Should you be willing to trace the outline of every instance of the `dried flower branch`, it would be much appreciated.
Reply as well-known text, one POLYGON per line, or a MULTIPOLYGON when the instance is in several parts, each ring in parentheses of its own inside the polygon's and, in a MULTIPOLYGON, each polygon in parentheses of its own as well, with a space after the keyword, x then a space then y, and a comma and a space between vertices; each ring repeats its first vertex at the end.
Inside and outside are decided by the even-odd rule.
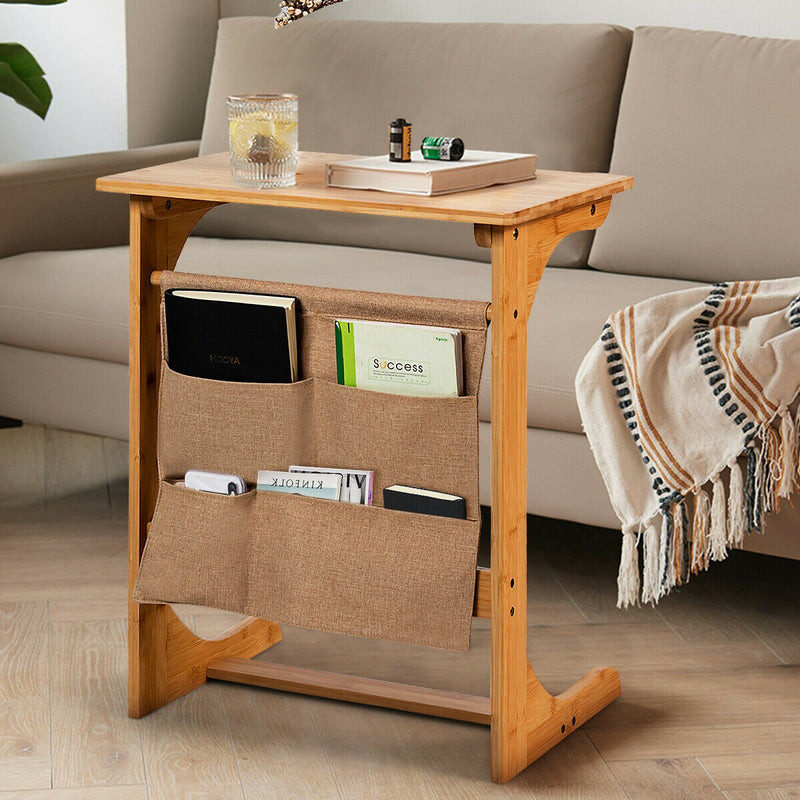
POLYGON ((293 21, 306 16, 312 12, 329 5, 344 1, 342 0, 281 0, 280 5, 281 9, 275 20, 275 27, 281 27, 293 21))

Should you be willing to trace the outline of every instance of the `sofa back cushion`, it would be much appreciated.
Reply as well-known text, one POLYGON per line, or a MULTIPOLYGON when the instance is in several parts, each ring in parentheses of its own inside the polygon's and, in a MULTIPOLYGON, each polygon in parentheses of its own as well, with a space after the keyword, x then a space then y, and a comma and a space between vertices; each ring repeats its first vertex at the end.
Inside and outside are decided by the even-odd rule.
MULTIPOLYGON (((228 149, 226 96, 240 93, 293 92, 299 96, 299 136, 301 150, 370 155, 388 154, 388 122, 402 116, 412 123, 412 147, 418 148, 424 135, 461 136, 468 148, 537 153, 541 169, 607 171, 631 34, 628 30, 606 25, 446 24, 329 20, 320 14, 276 31, 271 18, 245 17, 221 19, 200 150, 202 155, 228 149)), ((203 235, 297 240, 406 250, 474 259, 489 255, 475 246, 471 226, 332 213, 227 206, 210 213, 198 229, 203 235)), ((585 265, 590 238, 567 238, 554 263, 564 266, 585 265)))
POLYGON ((800 270, 800 101, 800 41, 751 38, 728 34, 664 28, 638 28, 635 35, 622 99, 610 171, 634 176, 634 189, 615 199, 606 224, 597 233, 590 256, 590 265, 606 271, 707 281, 796 276, 800 270))

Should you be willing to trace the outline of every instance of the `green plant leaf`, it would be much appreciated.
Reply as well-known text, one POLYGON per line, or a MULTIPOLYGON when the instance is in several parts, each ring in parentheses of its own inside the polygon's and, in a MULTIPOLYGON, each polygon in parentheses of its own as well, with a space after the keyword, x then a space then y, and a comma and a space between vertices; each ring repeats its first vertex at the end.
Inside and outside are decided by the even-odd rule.
POLYGON ((14 43, 0 43, 0 93, 5 94, 44 119, 52 99, 52 94, 49 86, 43 77, 44 73, 36 60, 24 46, 14 43))

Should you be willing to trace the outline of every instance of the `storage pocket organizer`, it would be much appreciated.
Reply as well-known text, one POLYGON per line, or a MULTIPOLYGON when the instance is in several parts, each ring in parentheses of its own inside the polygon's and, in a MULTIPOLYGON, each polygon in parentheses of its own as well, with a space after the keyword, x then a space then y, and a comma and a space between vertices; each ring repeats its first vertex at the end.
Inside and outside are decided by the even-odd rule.
POLYGON ((485 303, 424 299, 163 272, 161 288, 197 288, 296 296, 301 380, 291 384, 261 384, 214 381, 178 374, 168 367, 165 348, 159 390, 158 435, 159 493, 134 592, 135 601, 206 605, 309 628, 458 650, 468 650, 479 531, 477 392, 486 339, 485 303), (334 319, 341 317, 457 327, 464 335, 465 395, 457 398, 411 397, 367 391, 336 384, 334 319), (364 469, 375 471, 373 507, 254 490, 234 497, 187 490, 180 481, 189 468, 237 474, 254 488, 259 469, 286 470, 292 464, 364 469), (397 482, 460 495, 466 498, 466 521, 383 509, 382 489, 397 482))

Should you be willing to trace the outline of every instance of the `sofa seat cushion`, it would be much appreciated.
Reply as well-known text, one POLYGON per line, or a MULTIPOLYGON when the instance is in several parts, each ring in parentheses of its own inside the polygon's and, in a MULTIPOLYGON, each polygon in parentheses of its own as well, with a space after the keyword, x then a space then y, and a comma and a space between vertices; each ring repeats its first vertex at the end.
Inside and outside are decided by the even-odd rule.
POLYGON ((21 348, 120 363, 127 363, 128 335, 128 246, 115 246, 84 250, 59 250, 18 254, 0 260, 0 343, 21 348))
MULTIPOLYGON (((124 246, 82 251, 31 253, 0 260, 4 288, 0 303, 0 344, 124 364, 128 356, 128 250, 124 246)), ((491 299, 490 266, 480 262, 382 250, 262 240, 225 240, 191 236, 177 265, 180 270, 344 288, 484 300, 491 299)), ((607 316, 619 308, 654 295, 695 285, 690 282, 599 273, 591 270, 548 268, 540 284, 529 326, 528 371, 528 426, 572 432, 582 431, 572 382, 581 360, 598 335, 607 316)), ((487 350, 480 397, 480 419, 490 419, 491 353, 487 350)))
POLYGON ((610 172, 635 176, 634 190, 616 198, 606 223, 596 233, 589 264, 607 271, 708 281, 760 279, 797 276, 800 263, 800 226, 797 219, 800 166, 800 41, 746 37, 731 34, 664 28, 637 28, 621 102, 610 172))
MULTIPOLYGON (((604 323, 610 314, 623 307, 656 295, 696 286, 693 282, 600 273, 592 270, 576 270, 547 268, 538 288, 528 326, 527 396, 528 405, 527 418, 529 427, 579 433, 582 429, 574 388, 574 380, 583 358, 600 334, 604 323)), ((483 371, 480 419, 490 419, 490 365, 488 361, 483 371)))

